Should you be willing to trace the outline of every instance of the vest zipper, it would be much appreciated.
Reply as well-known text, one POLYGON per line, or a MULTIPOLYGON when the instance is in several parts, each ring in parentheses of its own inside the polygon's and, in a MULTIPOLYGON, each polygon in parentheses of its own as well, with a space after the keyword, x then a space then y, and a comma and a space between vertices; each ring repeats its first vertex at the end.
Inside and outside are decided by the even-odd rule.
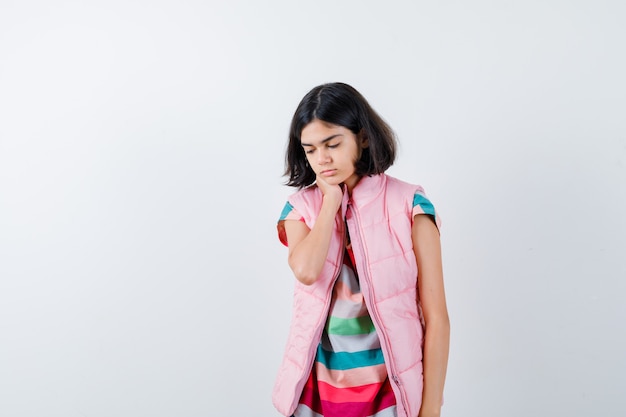
MULTIPOLYGON (((364 279, 367 283, 368 291, 368 296, 365 300, 376 328, 379 332, 380 337, 384 339, 388 352, 388 357, 386 363, 389 371, 391 371, 391 378, 397 387, 400 394, 400 402, 404 410, 405 415, 409 416, 408 412, 409 408, 405 396, 404 390, 396 373, 395 364, 391 354, 389 340, 387 335, 383 329, 378 311, 373 302, 373 291, 370 278, 366 252, 363 245, 364 240, 361 233, 360 222, 358 211, 352 208, 352 204, 348 203, 348 208, 352 213, 357 233, 358 244, 361 249, 362 260, 357 260, 355 254, 355 260, 361 264, 361 271, 359 271, 359 277, 362 273, 364 279)), ((355 234, 349 231, 353 243, 355 234)))

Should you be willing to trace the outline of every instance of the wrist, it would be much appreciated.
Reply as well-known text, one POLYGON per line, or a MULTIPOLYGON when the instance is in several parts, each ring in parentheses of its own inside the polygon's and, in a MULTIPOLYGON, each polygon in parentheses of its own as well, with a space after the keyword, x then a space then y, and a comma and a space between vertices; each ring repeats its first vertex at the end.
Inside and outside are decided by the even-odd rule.
POLYGON ((441 413, 441 407, 431 407, 425 406, 423 405, 420 409, 420 411, 418 417, 440 417, 441 413))
POLYGON ((327 194, 323 196, 322 202, 322 206, 326 206, 327 205, 331 207, 334 211, 335 212, 338 210, 341 205, 342 199, 342 195, 338 196, 334 196, 327 194))
POLYGON ((418 417, 440 417, 441 414, 440 411, 436 412, 434 412, 420 411, 418 417))

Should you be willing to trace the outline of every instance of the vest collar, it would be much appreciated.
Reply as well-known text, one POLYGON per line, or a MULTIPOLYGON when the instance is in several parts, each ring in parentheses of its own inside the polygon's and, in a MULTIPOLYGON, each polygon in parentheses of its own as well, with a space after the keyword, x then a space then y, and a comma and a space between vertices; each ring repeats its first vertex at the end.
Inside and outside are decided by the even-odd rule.
POLYGON ((386 183, 387 177, 384 173, 379 175, 363 176, 355 186, 352 192, 351 198, 352 202, 358 206, 364 205, 370 202, 380 195, 382 192, 386 183))

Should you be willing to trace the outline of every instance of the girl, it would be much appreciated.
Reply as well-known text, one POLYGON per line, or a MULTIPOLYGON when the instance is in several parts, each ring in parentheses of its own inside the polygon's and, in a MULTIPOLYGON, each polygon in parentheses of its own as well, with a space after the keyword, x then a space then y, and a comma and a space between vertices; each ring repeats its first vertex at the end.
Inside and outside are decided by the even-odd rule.
POLYGON ((449 325, 444 289, 439 234, 439 218, 421 187, 403 182, 383 173, 394 163, 396 148, 393 131, 354 88, 341 82, 317 86, 302 99, 292 119, 286 156, 286 173, 289 177, 288 185, 300 188, 288 200, 278 222, 279 239, 289 248, 288 262, 296 278, 292 323, 284 357, 273 392, 273 404, 284 416, 365 417, 427 417, 440 415, 448 355, 449 325))

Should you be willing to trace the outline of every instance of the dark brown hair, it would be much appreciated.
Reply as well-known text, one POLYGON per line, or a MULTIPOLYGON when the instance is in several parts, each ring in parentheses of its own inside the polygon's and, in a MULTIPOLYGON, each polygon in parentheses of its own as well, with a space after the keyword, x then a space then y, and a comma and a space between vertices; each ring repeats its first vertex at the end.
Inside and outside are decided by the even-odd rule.
POLYGON ((284 176, 290 176, 287 185, 302 188, 312 184, 317 177, 307 162, 306 155, 301 144, 301 133, 304 128, 315 119, 328 123, 344 127, 348 129, 355 134, 362 132, 368 140, 368 146, 362 150, 361 157, 355 164, 356 174, 361 176, 380 174, 386 171, 394 162, 396 153, 396 141, 394 132, 390 127, 374 110, 367 101, 356 89, 344 83, 331 83, 318 86, 306 94, 299 104, 292 119, 285 161, 286 168, 284 176))

